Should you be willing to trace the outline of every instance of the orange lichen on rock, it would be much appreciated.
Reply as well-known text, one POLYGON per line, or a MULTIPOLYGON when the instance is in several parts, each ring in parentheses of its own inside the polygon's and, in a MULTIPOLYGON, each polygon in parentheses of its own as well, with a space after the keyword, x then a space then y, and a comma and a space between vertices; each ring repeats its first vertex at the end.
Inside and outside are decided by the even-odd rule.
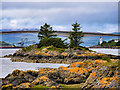
POLYGON ((61 55, 66 56, 68 56, 68 53, 67 52, 63 52, 62 54, 61 52, 61 55))
POLYGON ((47 72, 55 72, 57 70, 53 68, 54 69, 52 69, 49 71, 47 72))
POLYGON ((44 53, 43 56, 52 56, 50 54, 46 53, 44 53))
POLYGON ((96 72, 93 72, 92 75, 94 78, 96 76, 96 72))
POLYGON ((98 80, 99 80, 103 77, 99 77, 98 80))
POLYGON ((41 80, 46 81, 48 78, 49 80, 49 78, 45 76, 41 76, 40 79, 43 79, 41 80))
POLYGON ((52 86, 51 88, 56 88, 56 86, 52 86))
POLYGON ((59 69, 64 70, 68 70, 68 68, 63 66, 60 66, 59 69))
POLYGON ((73 73, 74 72, 79 74, 79 73, 83 74, 83 72, 82 68, 74 67, 69 69, 68 70, 73 73))
POLYGON ((72 64, 69 66, 76 67, 81 66, 85 63, 81 62, 76 62, 72 64))
POLYGON ((103 63, 103 60, 96 60, 95 63, 99 64, 103 63))
POLYGON ((83 68, 83 70, 87 73, 88 73, 87 69, 83 68))
POLYGON ((39 69, 39 72, 43 72, 45 70, 43 69, 39 69))
POLYGON ((67 67, 63 67, 62 70, 68 70, 68 68, 67 67))
POLYGON ((99 82, 103 84, 108 83, 108 82, 106 81, 110 79, 106 77, 105 78, 101 78, 103 79, 99 82))
POLYGON ((34 53, 37 54, 37 55, 41 53, 40 51, 34 53))

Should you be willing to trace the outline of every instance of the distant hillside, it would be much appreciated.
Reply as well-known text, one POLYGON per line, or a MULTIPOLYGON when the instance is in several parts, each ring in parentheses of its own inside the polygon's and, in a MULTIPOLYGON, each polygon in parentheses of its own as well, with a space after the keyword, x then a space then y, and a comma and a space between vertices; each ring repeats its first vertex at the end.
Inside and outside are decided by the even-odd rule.
POLYGON ((23 28, 21 29, 0 29, 0 31, 21 31, 34 30, 40 30, 37 28, 23 28))
POLYGON ((0 46, 11 46, 11 45, 3 41, 0 41, 0 46))
POLYGON ((120 34, 120 32, 114 32, 111 34, 120 34))

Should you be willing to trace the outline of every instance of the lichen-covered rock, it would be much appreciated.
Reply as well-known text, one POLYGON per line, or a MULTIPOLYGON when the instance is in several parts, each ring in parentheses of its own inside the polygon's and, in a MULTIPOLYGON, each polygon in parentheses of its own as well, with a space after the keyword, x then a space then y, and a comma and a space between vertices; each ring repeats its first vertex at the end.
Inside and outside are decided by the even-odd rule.
POLYGON ((18 89, 20 88, 21 89, 25 88, 23 89, 25 89, 33 87, 33 84, 29 83, 22 83, 14 88, 18 89))
POLYGON ((8 85, 3 85, 1 88, 1 90, 10 90, 14 89, 14 86, 11 84, 6 84, 8 85))
MULTIPOLYGON (((37 48, 32 47, 34 48, 29 47, 23 48, 20 50, 16 51, 13 55, 11 59, 14 62, 26 62, 31 63, 29 62, 36 63, 60 63, 71 64, 75 62, 85 61, 90 59, 94 60, 98 59, 101 59, 106 55, 104 54, 93 52, 88 51, 90 50, 73 50, 75 49, 68 50, 70 49, 63 50, 65 49, 61 50, 61 48, 57 48, 50 46, 47 47, 42 47, 41 49, 37 48)), ((112 58, 118 58, 119 60, 119 57, 107 55, 105 56, 112 58)))
POLYGON ((82 89, 93 89, 100 88, 105 89, 110 88, 108 89, 116 88, 120 88, 120 73, 119 60, 115 59, 116 60, 112 60, 109 62, 104 60, 100 60, 96 59, 98 60, 88 60, 81 62, 77 62, 73 63, 67 67, 64 67, 62 66, 57 69, 44 68, 39 70, 37 73, 37 71, 29 70, 28 71, 16 70, 13 71, 12 74, 8 74, 3 80, 2 88, 4 89, 11 88, 9 89, 18 88, 29 88, 34 86, 35 85, 41 85, 53 88, 58 88, 62 87, 58 84, 77 84, 84 83, 84 86, 83 84, 82 89))
MULTIPOLYGON (((37 85, 43 85, 49 87, 54 86, 58 86, 58 84, 55 82, 51 80, 47 77, 46 76, 43 76, 39 77, 32 82, 32 84, 37 85)), ((57 87, 59 88, 61 86, 57 87)))
POLYGON ((16 86, 22 83, 31 82, 36 79, 38 75, 36 71, 29 70, 29 71, 15 70, 11 73, 13 74, 9 74, 3 79, 2 80, 2 84, 4 85, 11 84, 15 86, 16 86))
MULTIPOLYGON (((117 73, 118 74, 114 73, 114 74, 108 70, 104 70, 100 72, 96 70, 96 73, 95 71, 91 73, 89 77, 87 79, 83 87, 81 88, 84 89, 99 88, 106 88, 104 89, 111 88, 120 88, 120 75, 117 73), (113 74, 109 76, 108 77, 109 74, 113 74)), ((112 71, 115 72, 119 72, 117 71, 112 71)))

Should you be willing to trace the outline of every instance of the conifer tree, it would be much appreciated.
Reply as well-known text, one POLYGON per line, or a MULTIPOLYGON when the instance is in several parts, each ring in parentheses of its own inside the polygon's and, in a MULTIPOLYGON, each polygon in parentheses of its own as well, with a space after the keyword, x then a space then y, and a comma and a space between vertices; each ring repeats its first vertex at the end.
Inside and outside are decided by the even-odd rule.
POLYGON ((40 40, 44 38, 49 38, 55 36, 57 36, 52 34, 55 32, 52 28, 51 26, 50 28, 50 25, 46 23, 44 25, 40 27, 40 31, 38 33, 38 37, 40 40))
POLYGON ((70 33, 69 37, 70 41, 69 47, 71 48, 75 47, 79 47, 80 44, 84 42, 82 42, 82 37, 84 36, 83 32, 79 30, 81 29, 80 24, 77 23, 77 20, 73 25, 72 23, 73 28, 71 29, 74 31, 70 32, 70 33))

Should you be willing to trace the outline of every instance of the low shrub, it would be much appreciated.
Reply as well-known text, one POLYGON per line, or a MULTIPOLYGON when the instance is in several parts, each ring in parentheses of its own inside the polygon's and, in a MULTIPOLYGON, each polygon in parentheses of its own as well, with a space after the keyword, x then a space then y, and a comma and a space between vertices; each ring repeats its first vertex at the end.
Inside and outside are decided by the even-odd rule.
MULTIPOLYGON (((40 41, 38 45, 38 48, 40 48, 44 46, 51 46, 52 45, 57 48, 67 48, 67 46, 61 38, 44 38, 41 40, 40 41)), ((52 49, 54 49, 53 47, 52 49)))
POLYGON ((89 50, 89 49, 85 47, 79 46, 80 47, 75 47, 72 49, 77 50, 81 50, 86 51, 84 50, 89 50))
POLYGON ((31 45, 27 47, 22 48, 22 49, 24 52, 29 51, 30 51, 34 48, 35 44, 33 45, 31 45))

